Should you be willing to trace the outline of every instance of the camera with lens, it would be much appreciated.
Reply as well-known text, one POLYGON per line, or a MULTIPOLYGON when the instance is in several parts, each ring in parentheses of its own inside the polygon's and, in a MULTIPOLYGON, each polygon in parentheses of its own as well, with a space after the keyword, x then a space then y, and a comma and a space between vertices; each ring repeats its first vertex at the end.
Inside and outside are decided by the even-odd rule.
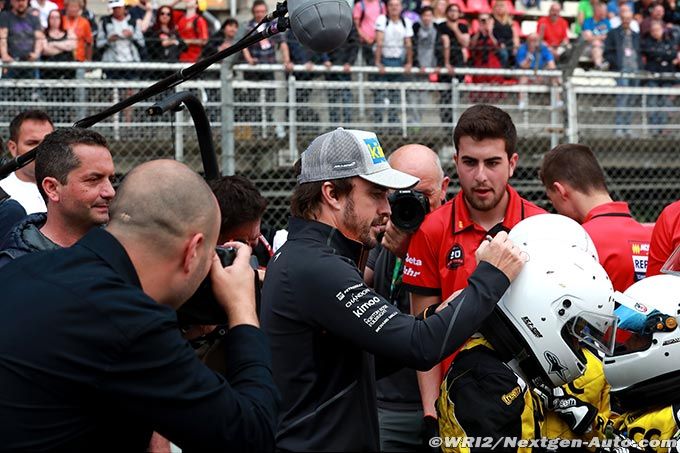
POLYGON ((392 213, 390 218, 393 225, 402 230, 408 232, 413 232, 417 230, 423 221, 426 215, 430 211, 428 198, 422 192, 411 189, 406 189, 402 190, 397 190, 390 194, 388 198, 391 208, 392 213))
MULTIPOLYGON (((178 322, 181 327, 198 324, 209 325, 216 325, 227 324, 228 320, 225 312, 221 305, 216 301, 212 288, 210 275, 207 275, 196 291, 177 311, 178 322)), ((223 267, 227 267, 231 265, 236 257, 236 249, 231 247, 222 247, 218 246, 215 250, 223 267)), ((256 280, 256 301, 259 303, 260 296, 257 272, 253 272, 256 280)))

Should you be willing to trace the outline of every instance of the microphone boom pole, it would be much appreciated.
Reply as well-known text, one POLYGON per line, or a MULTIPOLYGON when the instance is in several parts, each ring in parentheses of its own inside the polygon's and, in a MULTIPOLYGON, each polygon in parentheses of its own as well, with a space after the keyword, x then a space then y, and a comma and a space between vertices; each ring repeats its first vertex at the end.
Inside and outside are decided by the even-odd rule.
POLYGON ((289 25, 288 17, 280 17, 277 22, 271 23, 262 31, 254 34, 219 52, 203 59, 190 66, 180 69, 174 74, 163 79, 108 108, 103 111, 75 122, 74 127, 87 128, 112 115, 136 103, 147 99, 195 77, 211 65, 240 51, 262 40, 287 30, 289 25))
MULTIPOLYGON (((289 26, 289 18, 279 16, 277 22, 269 23, 264 30, 242 39, 232 46, 203 59, 190 66, 180 69, 174 74, 165 78, 100 112, 79 120, 74 123, 73 127, 88 128, 108 117, 113 115, 134 104, 148 99, 195 77, 211 65, 240 51, 262 40, 287 30, 289 26)), ((34 160, 38 147, 9 161, 0 167, 0 181, 13 172, 34 160)), ((281 14, 286 7, 285 3, 277 5, 277 11, 281 14)))

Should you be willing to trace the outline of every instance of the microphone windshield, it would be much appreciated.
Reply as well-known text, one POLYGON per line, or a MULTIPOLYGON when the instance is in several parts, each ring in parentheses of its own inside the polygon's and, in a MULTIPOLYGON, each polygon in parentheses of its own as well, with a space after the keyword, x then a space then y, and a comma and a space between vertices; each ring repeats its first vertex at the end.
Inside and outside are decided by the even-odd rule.
POLYGON ((352 28, 352 16, 351 9, 347 0, 287 0, 290 26, 298 41, 304 46, 316 52, 328 52, 337 48, 345 42, 352 28))

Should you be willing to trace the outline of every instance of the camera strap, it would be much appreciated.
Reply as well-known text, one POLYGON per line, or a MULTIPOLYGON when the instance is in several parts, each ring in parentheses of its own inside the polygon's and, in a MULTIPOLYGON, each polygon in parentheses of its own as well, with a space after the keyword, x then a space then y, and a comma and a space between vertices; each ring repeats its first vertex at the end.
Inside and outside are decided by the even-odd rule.
POLYGON ((396 258, 395 263, 393 269, 390 287, 390 300, 395 301, 402 283, 403 266, 403 260, 400 258, 396 258))

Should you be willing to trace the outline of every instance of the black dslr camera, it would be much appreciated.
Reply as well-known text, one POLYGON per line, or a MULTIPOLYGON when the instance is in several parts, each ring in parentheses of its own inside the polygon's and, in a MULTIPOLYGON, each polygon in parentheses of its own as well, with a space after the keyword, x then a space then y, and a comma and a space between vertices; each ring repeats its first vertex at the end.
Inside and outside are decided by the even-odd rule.
MULTIPOLYGON (((214 324, 227 324, 227 317, 223 308, 216 302, 212 289, 210 275, 208 275, 188 301, 181 306, 177 312, 178 321, 181 326, 185 326, 199 324, 213 325, 214 324)), ((230 247, 228 248, 217 246, 216 252, 221 262, 223 267, 231 266, 236 256, 236 249, 230 247)))
POLYGON ((388 198, 391 208, 391 221, 393 225, 406 232, 413 232, 417 230, 430 210, 429 201, 425 195, 419 191, 411 189, 405 189, 403 190, 397 190, 390 194, 388 198))

